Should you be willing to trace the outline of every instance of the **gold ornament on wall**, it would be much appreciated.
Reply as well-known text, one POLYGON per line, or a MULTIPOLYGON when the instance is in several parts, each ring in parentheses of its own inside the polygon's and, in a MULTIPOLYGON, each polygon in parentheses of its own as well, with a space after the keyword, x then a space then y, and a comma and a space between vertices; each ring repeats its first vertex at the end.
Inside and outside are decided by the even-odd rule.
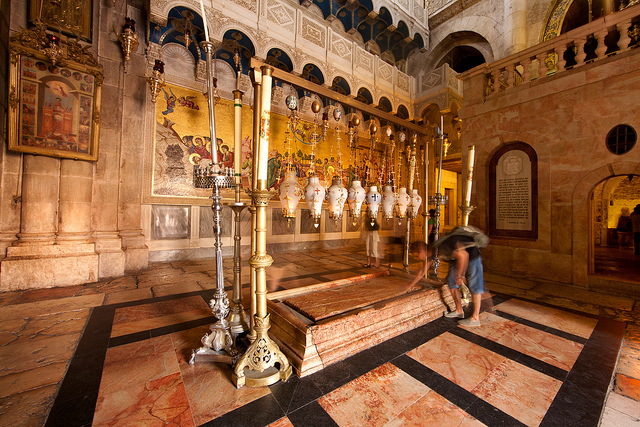
POLYGON ((125 18, 125 22, 122 33, 119 34, 118 37, 121 43, 124 55, 125 63, 124 65, 125 71, 128 69, 128 64, 130 60, 131 54, 138 46, 138 35, 135 31, 135 20, 129 18, 125 18))

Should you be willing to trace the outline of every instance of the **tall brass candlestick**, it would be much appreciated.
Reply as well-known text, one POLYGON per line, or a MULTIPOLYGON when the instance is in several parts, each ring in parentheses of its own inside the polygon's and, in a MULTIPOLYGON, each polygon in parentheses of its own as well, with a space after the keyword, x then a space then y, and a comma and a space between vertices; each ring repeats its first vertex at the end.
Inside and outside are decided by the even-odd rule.
POLYGON ((286 381, 291 374, 292 368, 287 358, 270 338, 268 332, 270 325, 269 314, 267 310, 267 298, 266 273, 265 269, 273 263, 273 259, 266 251, 267 216, 266 211, 272 192, 267 189, 266 182, 266 166, 268 150, 270 119, 270 103, 265 102, 265 98, 270 99, 273 67, 264 65, 262 69, 262 104, 254 103, 262 106, 260 118, 260 143, 257 153, 258 175, 257 186, 253 188, 252 195, 256 218, 255 231, 256 250, 249 262, 256 271, 256 313, 254 317, 254 326, 256 337, 245 353, 238 361, 234 370, 233 379, 238 389, 244 385, 255 387, 270 385, 280 380, 286 381), (279 369, 275 367, 279 363, 279 369))
MULTIPOLYGON (((415 175, 416 161, 416 149, 417 135, 414 134, 411 139, 411 145, 409 159, 409 167, 407 188, 407 192, 411 195, 412 193, 415 175)), ((404 271, 409 273, 409 254, 411 231, 411 224, 412 220, 411 215, 406 214, 406 219, 405 240, 403 261, 404 271)))
POLYGON ((467 171, 466 180, 466 191, 463 204, 460 208, 462 212, 462 225, 466 226, 469 222, 469 216, 471 212, 476 208, 470 205, 472 185, 473 179, 473 174, 475 155, 475 145, 473 145, 468 147, 469 151, 467 171))
POLYGON ((242 184, 241 179, 241 159, 242 155, 241 134, 242 98, 243 93, 239 90, 234 90, 234 158, 235 180, 235 201, 227 205, 234 211, 234 279, 232 303, 231 311, 228 318, 230 329, 233 334, 238 335, 249 330, 249 318, 244 310, 242 298, 242 291, 241 242, 241 212, 247 205, 240 201, 240 197, 242 184))

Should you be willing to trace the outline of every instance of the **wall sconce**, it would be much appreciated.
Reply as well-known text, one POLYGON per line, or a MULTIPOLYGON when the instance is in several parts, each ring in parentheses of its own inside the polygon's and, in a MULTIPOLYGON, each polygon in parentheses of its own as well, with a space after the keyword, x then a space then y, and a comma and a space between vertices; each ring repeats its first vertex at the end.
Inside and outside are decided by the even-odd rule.
POLYGON ((128 63, 130 59, 131 53, 137 48, 138 44, 138 36, 135 30, 135 21, 130 18, 125 18, 125 24, 122 33, 118 35, 118 37, 121 43, 124 54, 125 63, 124 66, 126 71, 128 63))
POLYGON ((155 60, 152 75, 151 77, 147 77, 147 81, 150 87, 151 95, 151 100, 155 103, 158 95, 160 91, 165 85, 164 74, 164 63, 160 60, 155 60))
POLYGON ((60 44, 60 37, 51 34, 47 34, 47 38, 49 42, 48 47, 42 49, 42 52, 49 57, 54 67, 58 61, 63 55, 63 50, 60 44))

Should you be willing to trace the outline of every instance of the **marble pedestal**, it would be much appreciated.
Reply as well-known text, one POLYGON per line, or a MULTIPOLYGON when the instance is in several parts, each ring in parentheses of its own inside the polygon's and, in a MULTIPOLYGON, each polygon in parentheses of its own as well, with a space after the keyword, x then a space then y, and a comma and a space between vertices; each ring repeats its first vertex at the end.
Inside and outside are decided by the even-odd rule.
POLYGON ((98 256, 93 243, 81 244, 48 245, 40 246, 11 246, 7 248, 7 257, 0 263, 0 290, 7 291, 68 286, 98 281, 98 256))
POLYGON ((442 316, 443 312, 453 308, 453 301, 446 287, 439 284, 432 288, 418 286, 407 292, 401 290, 412 279, 408 276, 389 276, 386 272, 367 275, 269 294, 268 308, 271 315, 271 336, 286 356, 300 378, 310 374, 391 338, 425 324, 442 316))

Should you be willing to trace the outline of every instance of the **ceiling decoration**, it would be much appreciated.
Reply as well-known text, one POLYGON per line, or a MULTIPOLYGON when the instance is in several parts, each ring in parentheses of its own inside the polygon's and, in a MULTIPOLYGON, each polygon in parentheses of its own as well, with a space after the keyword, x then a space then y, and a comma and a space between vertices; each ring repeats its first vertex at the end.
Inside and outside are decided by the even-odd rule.
MULTIPOLYGON (((387 52, 392 53, 395 62, 406 60, 410 52, 417 48, 421 49, 425 47, 423 36, 418 33, 410 34, 409 28, 405 22, 399 21, 396 28, 393 22, 393 18, 389 10, 383 7, 376 11, 371 0, 311 0, 322 12, 324 19, 330 21, 339 20, 347 33, 354 30, 359 32, 365 43, 375 42, 379 48, 381 54, 387 52)), ((300 0, 302 5, 310 0, 300 0)))
MULTIPOLYGON (((203 20, 199 14, 188 8, 178 5, 169 12, 166 26, 161 26, 153 22, 149 23, 150 41, 162 46, 171 43, 175 43, 185 45, 189 51, 196 59, 205 60, 205 52, 200 47, 200 42, 204 40, 203 20), (185 33, 189 33, 189 37, 185 37, 185 33)), ((232 69, 236 69, 234 58, 236 51, 239 53, 241 67, 244 74, 248 73, 251 58, 255 55, 255 48, 249 38, 242 31, 230 30, 225 33, 221 44, 215 50, 213 59, 220 59, 228 62, 232 69)))

